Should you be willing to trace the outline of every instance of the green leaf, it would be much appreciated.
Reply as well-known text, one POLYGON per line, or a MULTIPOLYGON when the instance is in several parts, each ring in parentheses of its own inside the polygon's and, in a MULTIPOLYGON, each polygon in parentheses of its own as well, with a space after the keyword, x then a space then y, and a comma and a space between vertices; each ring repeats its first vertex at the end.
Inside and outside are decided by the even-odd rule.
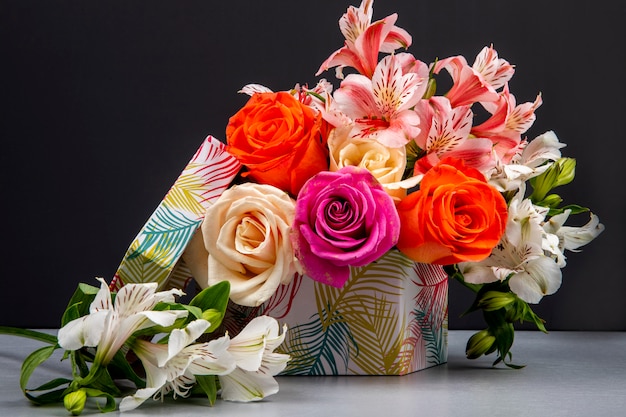
POLYGON ((79 376, 83 378, 87 376, 89 372, 89 369, 87 365, 87 360, 92 361, 93 357, 90 356, 86 358, 83 349, 69 352, 70 357, 72 364, 73 373, 74 377, 79 376))
POLYGON ((535 314, 531 307, 525 301, 519 300, 518 302, 524 304, 521 308, 521 315, 520 320, 522 321, 533 322, 540 331, 547 333, 547 330, 544 325, 545 321, 535 314))
MULTIPOLYGON (((28 394, 27 384, 32 374, 38 366, 47 360, 58 347, 54 345, 52 346, 46 346, 32 352, 24 361, 21 368, 20 383, 20 387, 27 398, 37 404, 43 404, 51 402, 44 395, 37 397, 28 394)), ((55 398, 54 395, 50 394, 55 398)))
POLYGON ((56 388, 64 384, 68 384, 72 382, 72 380, 65 378, 57 378, 55 379, 41 385, 40 387, 28 389, 29 392, 40 391, 48 391, 52 389, 56 388))
POLYGON ((116 408, 115 398, 111 394, 96 389, 88 388, 84 388, 85 391, 88 397, 101 397, 106 398, 106 404, 103 406, 100 405, 100 403, 96 403, 99 409, 102 413, 114 411, 116 408))
POLYGON ((99 288, 84 283, 80 283, 71 298, 61 320, 61 327, 65 326, 70 321, 88 314, 90 306, 96 295, 99 290, 99 288))
POLYGON ((210 333, 216 330, 220 325, 224 317, 224 313, 214 309, 208 309, 202 313, 202 318, 208 321, 210 324, 209 328, 204 333, 210 333))
POLYGON ((216 321, 211 323, 211 328, 207 331, 212 331, 220 325, 228 304, 230 292, 230 283, 227 281, 222 281, 203 290, 199 293, 190 301, 189 305, 200 308, 203 312, 209 310, 213 310, 220 313, 222 317, 214 316, 216 321))
POLYGON ((72 321, 81 317, 81 313, 83 302, 79 302, 68 306, 65 311, 62 317, 61 322, 62 322, 61 327, 65 326, 68 323, 72 321))
POLYGON ((109 371, 105 368, 99 370, 97 374, 97 378, 88 386, 107 393, 112 395, 117 396, 121 395, 121 392, 111 377, 109 371))
POLYGON ((50 334, 32 330, 13 327, 7 326, 0 326, 0 334, 4 334, 24 337, 55 345, 57 344, 57 337, 50 334))
POLYGON ((213 406, 216 400, 217 396, 217 391, 216 376, 212 375, 196 375, 196 379, 198 387, 205 393, 208 399, 211 406, 213 406))
MULTIPOLYGON (((196 319, 201 319, 203 318, 203 314, 202 310, 198 307, 189 305, 183 305, 184 308, 189 311, 190 314, 196 319)), ((194 320, 190 317, 187 318, 191 319, 188 321, 194 320)))
POLYGON ((29 356, 27 356, 22 365, 21 372, 20 382, 20 386, 23 391, 26 391, 26 387, 29 379, 32 374, 37 367, 48 359, 56 349, 56 346, 46 346, 32 352, 29 356))
POLYGON ((120 349, 115 355, 110 364, 121 372, 124 377, 131 381, 139 388, 145 388, 146 384, 145 380, 138 376, 120 349))
POLYGON ((34 403, 38 405, 43 405, 57 403, 61 403, 65 394, 65 388, 57 390, 48 392, 38 396, 34 396, 29 394, 28 392, 24 392, 27 399, 34 403))
POLYGON ((227 281, 223 281, 204 289, 199 293, 190 301, 189 305, 196 306, 202 309, 203 311, 212 308, 224 311, 226 307, 230 293, 230 283, 227 281))

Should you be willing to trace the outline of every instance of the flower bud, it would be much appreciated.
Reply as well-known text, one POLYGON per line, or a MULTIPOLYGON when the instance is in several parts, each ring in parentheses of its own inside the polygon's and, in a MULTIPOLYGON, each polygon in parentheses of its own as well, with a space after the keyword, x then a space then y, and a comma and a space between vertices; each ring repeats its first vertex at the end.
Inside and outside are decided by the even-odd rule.
POLYGON ((560 158, 552 164, 551 164, 549 168, 540 175, 531 179, 531 184, 534 189, 530 199, 535 203, 543 201, 548 193, 554 188, 563 185, 570 183, 574 178, 576 161, 571 158, 560 158))
POLYGON ((437 88, 436 81, 433 77, 429 77, 427 84, 427 88, 422 98, 424 99, 428 99, 435 95, 436 89, 437 88))
POLYGON ((76 416, 81 414, 84 408, 86 402, 87 396, 86 392, 82 389, 77 390, 68 394, 63 398, 65 408, 73 415, 76 416))
POLYGON ((516 301, 516 295, 510 292, 491 291, 487 291, 478 302, 479 307, 486 311, 494 311, 506 307, 510 305, 516 301))
POLYGON ((554 185, 554 187, 567 184, 573 181, 575 174, 575 169, 576 163, 575 159, 571 158, 561 158, 555 162, 559 166, 559 171, 557 179, 554 185))
POLYGON ((544 199, 548 192, 553 189, 558 179, 559 173, 558 164, 554 163, 540 175, 531 179, 531 184, 533 188, 533 192, 530 197, 533 202, 535 203, 544 199))
POLYGON ((469 359, 475 359, 485 354, 489 353, 493 350, 494 344, 496 340, 495 336, 491 335, 488 330, 483 330, 478 332, 471 336, 467 343, 466 350, 466 357, 469 359))
POLYGON ((223 313, 216 309, 211 309, 206 310, 202 312, 202 318, 210 323, 209 328, 204 333, 209 333, 213 331, 221 324, 223 317, 223 313))

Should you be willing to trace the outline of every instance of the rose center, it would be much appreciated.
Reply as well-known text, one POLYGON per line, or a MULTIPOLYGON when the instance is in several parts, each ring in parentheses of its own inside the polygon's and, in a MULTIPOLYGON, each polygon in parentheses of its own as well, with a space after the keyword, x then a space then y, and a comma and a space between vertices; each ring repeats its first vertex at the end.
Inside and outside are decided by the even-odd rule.
POLYGON ((329 225, 334 229, 342 229, 349 225, 352 221, 352 214, 353 214, 351 205, 348 201, 342 200, 335 200, 328 205, 326 213, 326 220, 329 225))
POLYGON ((456 223, 462 226, 466 227, 472 223, 472 218, 466 213, 460 213, 462 214, 457 214, 455 215, 455 219, 456 223))
POLYGON ((317 229, 318 233, 334 246, 340 248, 347 250, 357 247, 364 241, 365 227, 359 216, 359 211, 349 199, 338 198, 336 197, 331 201, 329 201, 324 210, 324 218, 317 222, 317 229))
POLYGON ((255 218, 247 217, 242 219, 241 223, 238 224, 236 230, 237 238, 236 240, 238 248, 237 249, 242 252, 252 252, 262 244, 265 238, 265 229, 261 223, 255 218))

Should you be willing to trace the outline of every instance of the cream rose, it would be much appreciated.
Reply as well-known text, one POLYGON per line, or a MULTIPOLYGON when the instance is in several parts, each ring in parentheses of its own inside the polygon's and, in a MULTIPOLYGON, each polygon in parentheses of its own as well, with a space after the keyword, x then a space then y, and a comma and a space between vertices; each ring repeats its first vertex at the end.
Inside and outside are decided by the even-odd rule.
POLYGON ((279 285, 290 283, 295 273, 300 272, 300 266, 294 255, 289 235, 294 216, 295 203, 284 191, 272 186, 253 183, 244 183, 230 188, 208 209, 200 229, 188 247, 183 257, 199 285, 204 288, 225 280, 230 282, 231 288, 230 298, 235 303, 246 306, 258 306, 274 294, 279 285))
POLYGON ((404 147, 394 148, 387 147, 373 139, 352 137, 350 127, 335 128, 329 136, 328 143, 330 154, 330 171, 337 171, 346 166, 354 166, 367 169, 378 181, 389 195, 396 199, 401 199, 406 196, 406 189, 415 186, 420 179, 402 181, 406 165, 406 152, 404 147))

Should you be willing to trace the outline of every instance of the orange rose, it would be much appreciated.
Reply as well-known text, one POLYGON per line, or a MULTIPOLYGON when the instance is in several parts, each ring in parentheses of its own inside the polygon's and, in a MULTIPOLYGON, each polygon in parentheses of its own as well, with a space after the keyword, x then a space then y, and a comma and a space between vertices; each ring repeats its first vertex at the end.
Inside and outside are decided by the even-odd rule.
POLYGON ((486 182, 483 175, 476 169, 464 166, 462 161, 451 158, 446 158, 428 171, 422 180, 418 191, 410 194, 397 205, 401 224, 401 230, 397 248, 410 258, 418 262, 444 265, 467 261, 479 261, 487 257, 498 243, 505 229, 507 220, 507 205, 501 194, 486 182))
POLYGON ((322 132, 323 122, 320 114, 311 108, 303 104, 287 92, 257 93, 252 96, 243 108, 230 118, 226 131, 228 145, 227 150, 237 158, 248 170, 243 174, 258 182, 272 185, 296 196, 306 181, 319 172, 328 169, 328 152, 322 132))

